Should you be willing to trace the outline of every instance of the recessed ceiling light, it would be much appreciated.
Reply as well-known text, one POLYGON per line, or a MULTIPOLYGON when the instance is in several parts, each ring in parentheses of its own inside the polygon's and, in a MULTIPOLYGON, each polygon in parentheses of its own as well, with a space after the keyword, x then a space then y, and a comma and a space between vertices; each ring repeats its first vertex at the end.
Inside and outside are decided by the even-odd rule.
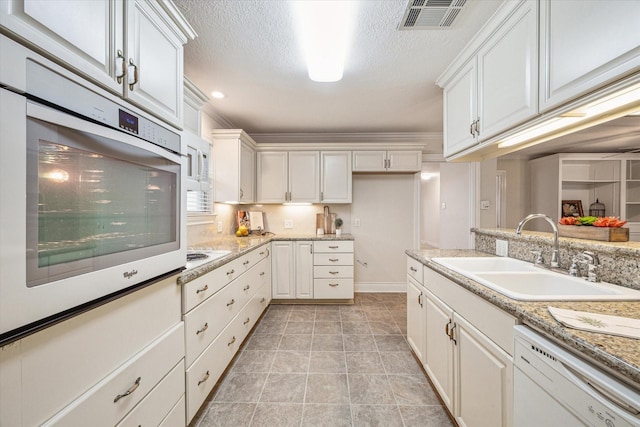
POLYGON ((225 97, 225 94, 219 91, 212 91, 211 94, 212 97, 217 99, 221 99, 225 97))

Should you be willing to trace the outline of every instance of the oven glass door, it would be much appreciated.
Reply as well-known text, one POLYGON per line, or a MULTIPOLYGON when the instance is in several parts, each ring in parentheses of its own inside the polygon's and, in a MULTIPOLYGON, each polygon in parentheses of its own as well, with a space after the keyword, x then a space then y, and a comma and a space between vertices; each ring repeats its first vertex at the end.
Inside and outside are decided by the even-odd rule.
POLYGON ((26 247, 27 286, 31 287, 99 270, 175 250, 179 247, 179 196, 180 164, 162 154, 162 149, 118 131, 91 124, 88 128, 93 132, 65 126, 51 121, 27 117, 27 210, 26 247))

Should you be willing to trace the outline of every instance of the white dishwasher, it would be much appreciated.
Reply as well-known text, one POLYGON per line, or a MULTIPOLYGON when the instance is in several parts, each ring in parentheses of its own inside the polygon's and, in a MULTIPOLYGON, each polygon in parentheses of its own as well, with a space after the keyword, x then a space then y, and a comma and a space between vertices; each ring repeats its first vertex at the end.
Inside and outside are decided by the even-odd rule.
POLYGON ((607 427, 640 426, 640 393, 578 357, 525 326, 515 326, 514 389, 514 427, 522 427, 559 426, 563 427, 584 426, 602 426, 607 427))

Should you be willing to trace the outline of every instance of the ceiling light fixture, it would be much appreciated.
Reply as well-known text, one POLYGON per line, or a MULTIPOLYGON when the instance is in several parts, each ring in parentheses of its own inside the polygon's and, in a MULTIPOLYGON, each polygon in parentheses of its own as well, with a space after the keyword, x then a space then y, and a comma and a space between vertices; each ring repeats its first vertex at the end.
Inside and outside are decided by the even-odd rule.
POLYGON ((307 64, 309 79, 318 82, 337 82, 343 77, 344 65, 350 43, 355 22, 356 7, 357 1, 326 1, 308 0, 310 1, 292 1, 297 28, 307 64))
POLYGON ((218 99, 223 99, 225 96, 226 95, 222 92, 218 91, 212 91, 211 94, 212 97, 218 99))

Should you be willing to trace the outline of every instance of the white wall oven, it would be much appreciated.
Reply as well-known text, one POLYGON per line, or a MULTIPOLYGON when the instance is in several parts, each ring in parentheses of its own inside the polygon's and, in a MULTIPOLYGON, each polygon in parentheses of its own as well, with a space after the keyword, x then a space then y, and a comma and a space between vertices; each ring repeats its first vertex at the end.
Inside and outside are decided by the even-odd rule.
POLYGON ((3 37, 0 46, 3 51, 0 96, 0 256, 0 342, 6 342, 147 284, 184 266, 185 256, 183 225, 182 166, 179 134, 132 109, 119 104, 114 98, 3 37), (17 64, 11 72, 5 65, 9 62, 17 64))

